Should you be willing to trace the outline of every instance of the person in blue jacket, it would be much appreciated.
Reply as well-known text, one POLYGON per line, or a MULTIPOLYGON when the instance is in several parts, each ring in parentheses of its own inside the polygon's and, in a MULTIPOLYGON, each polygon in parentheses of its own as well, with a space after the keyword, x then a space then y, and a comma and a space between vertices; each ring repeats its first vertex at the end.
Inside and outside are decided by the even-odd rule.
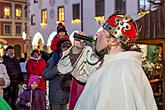
MULTIPOLYGON (((69 94, 68 92, 64 90, 64 81, 65 75, 63 75, 59 74, 59 72, 57 68, 57 64, 59 60, 61 55, 55 52, 54 51, 49 59, 48 59, 46 67, 44 71, 44 79, 49 81, 49 93, 48 98, 49 96, 50 109, 53 110, 65 110, 67 109, 67 105, 69 101, 69 94)), ((69 41, 64 41, 59 48, 60 48, 60 51, 63 51, 67 49, 71 46, 71 42, 69 41)))

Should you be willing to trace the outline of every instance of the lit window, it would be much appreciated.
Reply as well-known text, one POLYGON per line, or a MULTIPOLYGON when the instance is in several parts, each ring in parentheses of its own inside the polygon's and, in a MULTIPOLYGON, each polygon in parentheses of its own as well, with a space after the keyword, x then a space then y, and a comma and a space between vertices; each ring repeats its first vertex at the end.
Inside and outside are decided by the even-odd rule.
POLYGON ((4 15, 6 16, 10 16, 10 7, 5 7, 4 10, 4 15))
POLYGON ((47 10, 45 9, 44 8, 41 12, 41 23, 47 23, 47 10))
POLYGON ((64 7, 58 7, 58 21, 60 22, 64 22, 64 7))
POLYGON ((21 8, 16 8, 16 17, 21 17, 22 13, 21 8))

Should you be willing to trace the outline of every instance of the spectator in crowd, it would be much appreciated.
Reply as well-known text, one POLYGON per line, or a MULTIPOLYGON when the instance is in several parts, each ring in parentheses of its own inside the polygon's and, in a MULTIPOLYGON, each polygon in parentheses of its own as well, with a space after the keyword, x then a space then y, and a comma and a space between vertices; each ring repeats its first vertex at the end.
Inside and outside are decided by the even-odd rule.
POLYGON ((4 57, 4 63, 6 67, 8 75, 9 75, 10 80, 11 82, 9 87, 8 85, 8 87, 4 89, 4 98, 9 104, 13 110, 17 110, 16 107, 16 103, 18 96, 18 91, 19 87, 18 86, 19 84, 24 82, 23 77, 21 73, 21 70, 19 62, 15 57, 15 52, 13 46, 8 46, 6 49, 6 55, 8 56, 4 57))
MULTIPOLYGON (((49 81, 49 95, 50 109, 53 110, 67 110, 67 105, 69 101, 69 95, 68 91, 65 91, 66 87, 65 89, 65 83, 66 81, 65 76, 67 75, 63 75, 59 74, 59 72, 57 68, 57 63, 59 62, 55 62, 59 60, 61 55, 60 56, 57 52, 53 52, 51 57, 48 60, 47 65, 44 71, 44 78, 49 81)), ((69 41, 63 41, 63 43, 59 45, 61 47, 58 47, 60 51, 64 51, 70 47, 71 46, 71 42, 69 41)))
POLYGON ((25 81, 27 80, 27 76, 26 65, 26 59, 25 58, 21 58, 19 59, 21 70, 21 72, 23 76, 25 81))
POLYGON ((52 51, 59 51, 59 47, 58 49, 59 46, 57 46, 61 44, 58 42, 65 40, 69 40, 69 37, 67 33, 66 27, 61 23, 59 23, 57 27, 57 33, 53 39, 51 43, 51 46, 50 47, 52 51))
POLYGON ((27 72, 28 76, 27 74, 27 79, 29 79, 30 75, 37 75, 39 77, 40 81, 38 87, 39 85, 39 89, 40 88, 45 91, 46 91, 46 82, 43 77, 45 66, 46 68, 46 64, 45 60, 44 60, 41 58, 39 50, 36 49, 32 51, 30 59, 27 61, 26 68, 27 72))
POLYGON ((0 96, 4 97, 3 96, 3 88, 5 88, 9 86, 10 84, 10 79, 7 72, 6 67, 3 63, 3 60, 1 56, 0 58, 0 96))
POLYGON ((20 96, 20 105, 23 110, 46 110, 46 99, 45 92, 38 87, 39 81, 40 80, 38 76, 37 75, 33 75, 33 73, 30 77, 28 82, 29 82, 28 84, 29 88, 24 91, 20 96))

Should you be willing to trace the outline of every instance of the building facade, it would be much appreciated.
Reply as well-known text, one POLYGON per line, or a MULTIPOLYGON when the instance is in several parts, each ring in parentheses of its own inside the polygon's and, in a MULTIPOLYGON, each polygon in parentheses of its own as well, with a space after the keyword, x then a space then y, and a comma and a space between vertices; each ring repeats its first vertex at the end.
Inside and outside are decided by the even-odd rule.
POLYGON ((27 24, 27 0, 0 0, 0 55, 1 57, 4 53, 5 48, 9 45, 12 45, 15 49, 15 54, 17 58, 24 57, 25 57, 26 49, 26 43, 25 38, 26 40, 27 24))
POLYGON ((121 10, 123 12, 131 15, 135 19, 139 18, 138 17, 138 0, 29 0, 29 19, 30 17, 29 26, 28 39, 32 40, 31 41, 32 49, 37 48, 43 50, 44 47, 47 47, 49 53, 49 48, 50 44, 53 37, 55 36, 57 23, 62 22, 64 23, 67 29, 69 35, 71 35, 75 30, 79 31, 83 31, 90 34, 95 34, 95 33, 98 29, 104 22, 106 18, 117 10, 121 10))

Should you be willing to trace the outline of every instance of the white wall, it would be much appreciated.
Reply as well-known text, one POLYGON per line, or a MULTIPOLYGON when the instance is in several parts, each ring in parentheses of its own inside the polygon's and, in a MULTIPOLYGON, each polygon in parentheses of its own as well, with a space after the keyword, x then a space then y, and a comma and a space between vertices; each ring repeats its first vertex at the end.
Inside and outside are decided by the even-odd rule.
MULTIPOLYGON (((65 14, 65 25, 68 31, 69 36, 74 30, 82 31, 81 30, 81 23, 73 24, 71 23, 72 17, 72 4, 80 3, 80 7, 81 5, 81 0, 55 0, 55 4, 54 7, 50 6, 49 1, 50 0, 42 0, 42 5, 40 8, 40 3, 33 3, 33 0, 29 0, 30 4, 30 16, 33 14, 35 14, 35 25, 31 25, 30 28, 30 37, 31 35, 32 39, 36 32, 40 32, 44 38, 44 42, 47 43, 48 38, 53 31, 56 31, 57 22, 56 24, 57 18, 57 7, 60 6, 64 6, 65 14), (41 21, 41 10, 46 8, 47 10, 48 16, 47 25, 43 27, 40 25, 41 21), (55 10, 54 19, 51 19, 50 16, 50 10, 53 9, 55 10), (66 5, 65 1, 69 1, 66 5)), ((84 32, 86 32, 90 34, 95 34, 95 33, 99 27, 103 24, 104 21, 101 22, 101 25, 94 19, 95 15, 95 0, 83 0, 84 3, 83 8, 83 28, 84 32)), ((135 19, 138 17, 137 14, 138 7, 137 0, 126 0, 126 5, 127 9, 126 10, 128 14, 129 14, 135 19)), ((105 0, 105 19, 107 19, 113 12, 114 14, 115 4, 115 0, 105 0)), ((46 45, 45 43, 44 45, 46 45)), ((81 15, 80 16, 81 18, 81 15)))

